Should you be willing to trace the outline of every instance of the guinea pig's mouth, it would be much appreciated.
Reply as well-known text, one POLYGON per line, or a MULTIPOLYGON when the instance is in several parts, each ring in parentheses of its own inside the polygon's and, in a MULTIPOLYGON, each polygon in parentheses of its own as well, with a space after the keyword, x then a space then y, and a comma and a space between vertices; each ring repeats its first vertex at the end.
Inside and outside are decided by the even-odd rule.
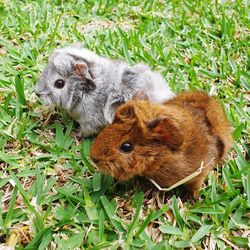
POLYGON ((53 105, 55 102, 54 97, 50 94, 40 93, 36 93, 37 96, 40 102, 41 102, 45 105, 53 105))
POLYGON ((133 173, 126 171, 126 169, 122 166, 112 161, 108 164, 106 164, 102 166, 98 166, 99 169, 106 174, 113 176, 116 179, 120 181, 126 181, 130 179, 134 176, 133 173))

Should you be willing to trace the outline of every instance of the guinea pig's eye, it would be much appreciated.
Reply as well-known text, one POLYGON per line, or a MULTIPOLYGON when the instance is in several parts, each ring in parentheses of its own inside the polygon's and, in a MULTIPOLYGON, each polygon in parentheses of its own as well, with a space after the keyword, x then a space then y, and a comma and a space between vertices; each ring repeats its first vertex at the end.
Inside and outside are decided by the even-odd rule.
POLYGON ((121 151, 125 153, 130 153, 133 149, 133 145, 131 144, 132 143, 126 142, 122 144, 121 143, 120 150, 121 151))
POLYGON ((54 86, 59 89, 60 89, 64 87, 65 83, 62 79, 59 79, 55 81, 54 86))

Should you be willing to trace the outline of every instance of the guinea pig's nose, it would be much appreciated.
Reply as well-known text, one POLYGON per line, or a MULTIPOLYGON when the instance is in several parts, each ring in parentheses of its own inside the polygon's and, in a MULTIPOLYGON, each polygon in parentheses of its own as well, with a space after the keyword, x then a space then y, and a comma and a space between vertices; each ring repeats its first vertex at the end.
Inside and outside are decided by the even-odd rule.
POLYGON ((38 98, 39 97, 41 96, 41 92, 36 89, 38 88, 35 88, 34 91, 38 98))
POLYGON ((42 96, 41 95, 39 92, 35 92, 35 93, 37 96, 38 97, 42 96))

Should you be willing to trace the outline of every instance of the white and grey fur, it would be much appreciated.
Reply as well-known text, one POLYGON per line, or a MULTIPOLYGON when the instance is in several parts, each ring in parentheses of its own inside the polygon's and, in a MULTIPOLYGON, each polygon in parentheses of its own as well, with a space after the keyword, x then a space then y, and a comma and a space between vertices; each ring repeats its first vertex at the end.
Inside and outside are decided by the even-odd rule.
POLYGON ((98 133, 104 126, 113 121, 114 114, 118 106, 130 99, 142 96, 156 103, 161 103, 169 99, 175 95, 170 91, 169 87, 159 73, 151 71, 148 66, 141 64, 130 66, 123 61, 113 61, 98 55, 78 45, 55 50, 49 58, 48 63, 35 87, 35 92, 43 101, 47 105, 54 105, 60 107, 70 114, 80 125, 81 129, 81 135, 85 137, 98 133), (64 87, 59 89, 55 87, 55 81, 59 79, 63 80, 65 84, 64 87), (81 75, 76 69, 76 65, 81 65, 81 75))

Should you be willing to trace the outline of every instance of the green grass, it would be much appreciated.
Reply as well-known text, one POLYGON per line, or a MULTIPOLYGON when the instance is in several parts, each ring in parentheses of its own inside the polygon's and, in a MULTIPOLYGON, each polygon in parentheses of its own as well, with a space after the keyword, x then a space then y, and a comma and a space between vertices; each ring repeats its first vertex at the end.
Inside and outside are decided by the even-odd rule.
POLYGON ((158 0, 140 1, 136 0, 126 1, 103 0, 73 1, 5 1, 0 1, 0 185, 0 244, 12 246, 18 249, 143 249, 157 250, 182 248, 203 249, 246 249, 249 245, 250 184, 249 145, 249 117, 250 65, 249 6, 246 1, 191 1, 164 1, 158 0), (66 114, 45 109, 35 98, 33 87, 45 65, 48 56, 54 48, 68 45, 75 41, 79 41, 86 47, 101 55, 115 59, 119 58, 131 63, 144 62, 162 73, 174 91, 202 89, 209 91, 214 85, 216 95, 222 99, 229 119, 232 125, 235 144, 224 165, 215 169, 208 177, 200 193, 200 199, 196 202, 182 202, 178 197, 178 190, 168 193, 160 192, 148 184, 148 180, 133 180, 124 184, 118 183, 111 178, 95 172, 88 160, 90 140, 79 141, 75 136, 73 122, 66 114))

